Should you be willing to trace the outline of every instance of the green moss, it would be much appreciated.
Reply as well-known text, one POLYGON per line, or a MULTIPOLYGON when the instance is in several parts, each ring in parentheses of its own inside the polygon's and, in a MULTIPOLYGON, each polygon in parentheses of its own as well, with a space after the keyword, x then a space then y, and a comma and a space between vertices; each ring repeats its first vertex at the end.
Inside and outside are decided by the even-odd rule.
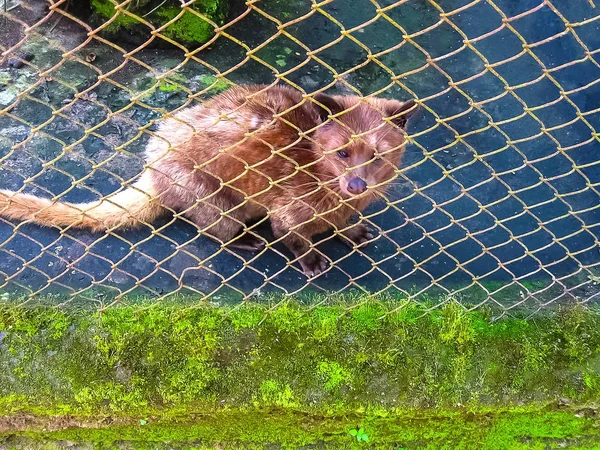
MULTIPOLYGON (((531 318, 507 317, 493 321, 488 310, 468 311, 449 299, 432 299, 432 304, 445 304, 437 309, 392 298, 379 299, 351 297, 328 300, 321 298, 307 306, 295 300, 274 299, 260 304, 247 303, 233 307, 199 306, 189 298, 155 301, 125 298, 121 304, 99 312, 79 308, 61 309, 49 306, 2 302, 0 313, 0 415, 31 414, 41 417, 74 416, 83 422, 108 417, 137 425, 123 428, 123 437, 140 428, 139 419, 149 420, 143 429, 150 442, 162 439, 173 431, 175 440, 186 440, 176 433, 197 432, 202 445, 271 442, 294 446, 323 441, 346 445, 353 442, 347 431, 358 426, 365 428, 373 445, 419 448, 422 443, 435 446, 446 440, 456 447, 464 444, 464 436, 472 436, 479 445, 465 448, 517 448, 521 442, 552 446, 556 439, 570 439, 585 448, 587 436, 596 436, 597 420, 573 406, 568 413, 556 408, 542 409, 565 397, 568 403, 584 405, 600 399, 600 320, 596 310, 573 306, 531 318), (241 416, 263 419, 244 424, 241 416)), ((108 443, 110 430, 71 431, 108 443)), ((30 439, 70 439, 67 430, 58 434, 34 434, 30 439)))
POLYGON ((325 340, 332 337, 334 333, 336 333, 338 329, 338 321, 342 318, 343 309, 332 307, 327 309, 321 308, 317 308, 314 312, 312 324, 312 338, 317 342, 325 340))
POLYGON ((287 302, 270 312, 267 318, 268 324, 273 326, 277 333, 296 333, 304 328, 308 323, 309 318, 300 308, 298 304, 287 302))
POLYGON ((158 87, 160 91, 167 92, 175 92, 181 89, 176 85, 169 82, 165 80, 161 80, 158 87))
POLYGON ((169 76, 169 79, 164 79, 157 80, 153 78, 140 79, 137 84, 137 90, 144 93, 144 95, 140 97, 140 100, 149 104, 155 101, 159 97, 168 97, 175 94, 183 95, 183 96, 187 95, 183 87, 180 86, 176 80, 171 81, 169 80, 173 77, 169 76))
MULTIPOLYGON (((184 45, 205 43, 214 35, 214 26, 191 10, 195 11, 217 24, 223 24, 227 5, 224 0, 197 0, 174 22, 161 31, 162 35, 184 45)), ((133 16, 120 12, 106 30, 112 33, 118 33, 121 28, 129 30, 136 26, 139 33, 148 34, 148 27, 134 16, 138 16, 151 23, 157 28, 162 26, 176 17, 182 12, 178 2, 172 1, 163 2, 135 1, 125 7, 133 16)), ((116 12, 115 4, 110 0, 91 0, 91 7, 96 14, 105 20, 114 17, 116 12)))
POLYGON ((324 376, 325 380, 325 390, 331 390, 338 387, 343 383, 350 382, 352 377, 350 372, 344 368, 336 361, 331 362, 327 361, 323 361, 319 363, 316 369, 318 373, 324 376))
POLYGON ((351 326, 361 333, 379 329, 382 325, 381 318, 385 313, 385 311, 379 303, 370 302, 369 303, 361 305, 357 308, 352 310, 351 314, 352 320, 351 326))
POLYGON ((298 407, 299 405, 295 398, 294 393, 289 385, 282 385, 275 380, 267 379, 260 385, 260 400, 255 398, 254 402, 256 406, 275 406, 285 408, 298 407))
MULTIPOLYGON (((161 31, 161 34, 175 41, 183 44, 198 43, 203 43, 210 39, 214 33, 214 29, 212 25, 201 17, 189 11, 185 11, 183 15, 165 29, 161 31)), ((181 8, 170 7, 161 9, 158 14, 163 20, 165 24, 181 13, 181 8)), ((215 0, 214 4, 218 4, 215 0)))
POLYGON ((224 79, 220 79, 215 76, 203 74, 198 77, 198 81, 203 85, 204 89, 208 89, 207 93, 212 95, 217 94, 231 87, 231 83, 224 79))
POLYGON ((318 416, 290 412, 280 409, 270 409, 251 413, 224 411, 211 415, 199 415, 193 419, 150 420, 142 427, 139 422, 126 425, 120 424, 110 427, 86 427, 57 431, 27 432, 10 440, 16 448, 43 448, 44 443, 54 443, 59 448, 90 443, 96 448, 158 449, 177 448, 263 448, 272 446, 276 448, 298 448, 304 446, 315 446, 319 448, 361 448, 348 430, 361 426, 369 436, 368 448, 457 449, 499 450, 503 449, 596 448, 600 433, 598 419, 585 417, 573 411, 546 411, 542 409, 523 411, 499 411, 494 413, 476 414, 465 412, 448 412, 440 414, 412 414, 388 417, 350 413, 345 416, 318 416))
MULTIPOLYGON (((116 11, 115 4, 110 0, 91 0, 91 6, 94 11, 105 19, 110 19, 115 15, 116 11)), ((137 19, 129 15, 119 12, 115 19, 108 28, 109 31, 118 29, 119 27, 123 27, 127 28, 140 23, 137 19)))
POLYGON ((228 318, 235 330, 256 328, 265 316, 265 312, 264 309, 258 306, 250 304, 243 309, 236 309, 231 312, 228 318))

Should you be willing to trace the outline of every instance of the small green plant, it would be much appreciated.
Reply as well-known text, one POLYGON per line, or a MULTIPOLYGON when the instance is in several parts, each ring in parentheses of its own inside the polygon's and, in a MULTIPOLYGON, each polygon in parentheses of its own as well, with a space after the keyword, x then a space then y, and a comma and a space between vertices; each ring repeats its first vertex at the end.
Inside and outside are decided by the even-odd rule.
POLYGON ((357 441, 363 441, 367 442, 369 439, 368 433, 367 435, 362 427, 357 430, 358 429, 353 429, 349 430, 349 434, 356 438, 357 441))

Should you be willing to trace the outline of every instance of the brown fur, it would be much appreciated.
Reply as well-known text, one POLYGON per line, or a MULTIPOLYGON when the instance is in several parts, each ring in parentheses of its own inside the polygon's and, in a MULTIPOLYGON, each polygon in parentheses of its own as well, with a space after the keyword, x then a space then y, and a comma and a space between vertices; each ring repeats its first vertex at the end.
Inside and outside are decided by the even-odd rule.
MULTIPOLYGON (((153 221, 167 210, 177 212, 193 222, 205 233, 222 243, 250 250, 261 249, 262 241, 247 234, 238 236, 246 221, 269 215, 274 233, 293 252, 307 275, 316 275, 326 268, 324 257, 312 249, 311 237, 332 228, 345 229, 353 215, 365 208, 384 191, 386 183, 394 178, 404 150, 404 127, 407 119, 416 109, 414 102, 403 103, 391 100, 319 95, 315 98, 324 108, 292 89, 284 87, 243 86, 233 88, 215 97, 205 104, 190 107, 163 121, 146 148, 147 167, 133 186, 95 202, 83 204, 69 204, 8 191, 0 191, 0 215, 11 219, 24 220, 48 226, 67 226, 97 230, 134 227, 153 221), (365 193, 354 195, 349 191, 348 182, 358 176, 368 187, 365 193), (347 151, 340 157, 339 150, 347 151)), ((342 237, 351 245, 361 245, 372 237, 365 226, 357 225, 347 230, 342 237)))

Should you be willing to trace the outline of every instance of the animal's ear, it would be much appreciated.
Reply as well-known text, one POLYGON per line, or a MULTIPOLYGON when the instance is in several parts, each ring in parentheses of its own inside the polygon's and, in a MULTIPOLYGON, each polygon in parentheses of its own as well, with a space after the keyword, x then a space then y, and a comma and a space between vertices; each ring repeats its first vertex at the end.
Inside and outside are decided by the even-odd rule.
POLYGON ((414 100, 410 100, 403 103, 398 107, 397 104, 389 102, 390 104, 385 110, 386 114, 394 124, 403 129, 404 129, 409 118, 415 114, 418 111, 419 107, 414 100))
POLYGON ((315 94, 314 99, 328 109, 326 109, 315 103, 314 104, 317 108, 320 117, 323 122, 327 120, 329 115, 333 115, 338 113, 344 110, 344 107, 335 99, 331 96, 324 94, 320 93, 316 95, 315 94), (329 111, 326 110, 329 109, 329 111))

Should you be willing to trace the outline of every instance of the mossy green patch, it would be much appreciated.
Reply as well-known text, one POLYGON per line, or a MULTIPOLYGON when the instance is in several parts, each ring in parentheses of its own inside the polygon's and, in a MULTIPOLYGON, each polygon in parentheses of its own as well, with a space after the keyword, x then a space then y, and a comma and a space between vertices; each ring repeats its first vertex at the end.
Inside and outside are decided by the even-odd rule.
POLYGON ((233 85, 231 83, 224 79, 217 78, 216 76, 203 74, 203 75, 198 76, 198 80, 201 85, 207 90, 206 94, 211 95, 215 95, 227 89, 233 85))
POLYGON ((176 85, 167 81, 163 80, 161 80, 159 84, 158 89, 164 92, 175 92, 181 89, 176 85))
POLYGON ((335 361, 331 362, 325 361, 321 361, 318 365, 316 369, 318 373, 324 376, 325 382, 324 386, 326 390, 331 390, 339 386, 343 383, 350 382, 351 378, 351 373, 337 362, 335 361))
MULTIPOLYGON (((192 12, 188 11, 184 11, 182 15, 177 18, 174 22, 161 31, 161 34, 175 41, 183 44, 198 43, 203 43, 210 39, 214 33, 214 27, 208 21, 192 12)), ((164 8, 159 13, 160 17, 167 23, 182 13, 181 8, 164 8)))
POLYGON ((574 410, 550 411, 539 409, 488 412, 483 414, 461 411, 426 414, 415 412, 408 414, 387 416, 351 413, 343 416, 316 415, 294 412, 281 408, 271 408, 253 412, 224 410, 213 414, 165 420, 143 419, 144 426, 140 422, 107 426, 74 428, 57 431, 27 431, 6 439, 17 448, 40 449, 46 448, 61 449, 75 445, 79 448, 143 449, 204 448, 296 448, 307 446, 322 448, 388 448, 502 450, 515 449, 555 449, 562 448, 597 449, 600 436, 599 420, 594 417, 586 417, 574 410), (368 437, 368 443, 358 441, 350 432, 360 428, 368 437))
POLYGON ((507 317, 493 321, 489 310, 468 311, 450 299, 437 299, 445 306, 436 309, 398 299, 375 299, 356 296, 306 304, 293 300, 243 304, 235 307, 200 306, 187 299, 124 302, 101 312, 4 302, 0 313, 0 416, 33 414, 38 417, 75 416, 84 421, 105 417, 119 418, 140 428, 140 419, 148 421, 143 428, 163 437, 183 417, 182 429, 194 429, 201 445, 272 442, 291 447, 320 441, 359 445, 347 432, 361 426, 369 436, 369 445, 420 447, 445 441, 467 448, 515 448, 519 442, 540 442, 547 446, 576 434, 583 449, 596 428, 595 412, 565 412, 555 408, 541 409, 540 405, 557 404, 557 400, 579 405, 597 401, 600 393, 600 321, 596 309, 573 306, 531 318, 507 317), (306 415, 311 430, 285 422, 306 415), (253 431, 240 417, 264 417, 253 431), (479 447, 466 447, 462 438, 472 432, 479 447), (546 417, 530 431, 523 431, 532 417, 546 417), (550 429, 533 433, 547 423, 556 423, 550 429), (214 434, 216 428, 230 430, 225 434, 214 434))
POLYGON ((160 1, 156 0, 136 1, 131 2, 118 11, 112 0, 91 0, 91 6, 93 11, 103 20, 113 19, 112 23, 104 30, 117 36, 121 30, 138 35, 139 39, 150 39, 150 27, 145 22, 152 24, 156 28, 167 26, 160 31, 161 35, 182 45, 197 45, 208 41, 214 34, 214 27, 224 23, 227 9, 227 2, 223 0, 198 0, 189 5, 183 11, 179 1, 172 0, 160 1), (169 23, 174 19, 173 23, 169 23))
MULTIPOLYGON (((105 19, 110 19, 114 17, 117 11, 113 2, 109 0, 91 0, 91 6, 94 11, 105 19)), ((141 22, 134 17, 125 13, 119 11, 114 20, 108 27, 109 30, 115 30, 121 27, 128 28, 141 22)))

